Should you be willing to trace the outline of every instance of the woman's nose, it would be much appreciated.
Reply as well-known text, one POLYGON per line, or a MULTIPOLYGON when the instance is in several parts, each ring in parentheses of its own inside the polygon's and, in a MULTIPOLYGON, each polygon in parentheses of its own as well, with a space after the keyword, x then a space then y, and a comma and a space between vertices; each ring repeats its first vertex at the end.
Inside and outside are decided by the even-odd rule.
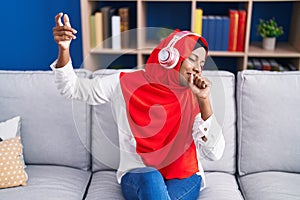
POLYGON ((198 66, 194 66, 193 69, 194 72, 199 73, 200 71, 199 67, 198 66))

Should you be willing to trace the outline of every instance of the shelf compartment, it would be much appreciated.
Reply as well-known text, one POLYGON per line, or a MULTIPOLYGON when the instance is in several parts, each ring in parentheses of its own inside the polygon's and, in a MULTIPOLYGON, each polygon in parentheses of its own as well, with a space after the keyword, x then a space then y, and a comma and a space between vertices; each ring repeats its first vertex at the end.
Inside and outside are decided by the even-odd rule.
POLYGON ((260 57, 254 56, 256 57, 249 57, 247 67, 247 69, 263 70, 272 71, 294 71, 299 70, 299 63, 300 59, 298 58, 291 58, 283 57, 279 58, 275 57, 260 57))
MULTIPOLYGON (((206 16, 206 26, 203 27, 202 32, 203 30, 203 35, 207 40, 211 50, 213 51, 226 50, 225 44, 222 44, 224 33, 225 35, 225 30, 230 32, 230 27, 223 29, 216 25, 222 25, 224 17, 227 17, 230 21, 229 14, 229 10, 242 10, 246 11, 245 32, 244 31, 243 49, 239 49, 239 52, 244 52, 247 47, 247 42, 249 26, 248 25, 249 14, 251 10, 249 6, 250 4, 246 1, 214 1, 214 3, 205 1, 197 1, 196 6, 197 9, 203 9, 203 20, 206 16), (211 30, 213 32, 211 35, 211 30)), ((227 44, 227 50, 229 45, 227 44)), ((229 55, 226 52, 225 55, 229 55)), ((230 24, 227 25, 230 26, 230 24)))
POLYGON ((238 58, 222 57, 208 56, 208 58, 207 58, 204 66, 204 70, 225 70, 229 71, 235 74, 240 67, 239 65, 243 62, 244 59, 242 58, 236 57, 238 58))
POLYGON ((277 42, 275 50, 273 51, 264 50, 261 46, 261 42, 252 42, 249 48, 248 56, 255 57, 285 57, 287 58, 300 57, 300 52, 296 50, 293 46, 288 43, 284 42, 277 42))
MULTIPOLYGON (((293 13, 293 2, 291 1, 278 1, 274 2, 253 2, 253 10, 251 22, 250 42, 261 41, 262 37, 257 33, 257 25, 259 24, 259 20, 262 19, 269 20, 267 19, 275 18, 277 22, 278 25, 283 27, 284 33, 283 35, 277 38, 277 41, 286 42, 290 41, 289 40, 290 30, 291 24, 291 20, 293 13), (265 11, 268 10, 267 12, 265 11)), ((292 25, 295 26, 300 26, 298 25, 292 25)))
POLYGON ((229 1, 231 2, 225 1, 219 1, 212 4, 210 1, 197 1, 196 7, 198 8, 202 8, 203 12, 203 15, 215 15, 224 16, 228 16, 229 10, 230 9, 237 9, 235 10, 243 9, 247 11, 248 6, 247 1, 229 1))

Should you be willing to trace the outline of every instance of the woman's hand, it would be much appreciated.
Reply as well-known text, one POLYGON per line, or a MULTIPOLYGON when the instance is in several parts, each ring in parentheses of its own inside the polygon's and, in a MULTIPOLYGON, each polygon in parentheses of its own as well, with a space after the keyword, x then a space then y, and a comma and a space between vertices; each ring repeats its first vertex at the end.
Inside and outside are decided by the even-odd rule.
POLYGON ((53 33, 54 39, 58 45, 61 50, 67 50, 70 48, 70 44, 72 40, 72 39, 76 39, 75 33, 76 35, 77 31, 71 27, 70 21, 68 16, 67 14, 63 15, 63 13, 59 13, 59 14, 55 16, 55 19, 56 25, 53 29, 53 33), (62 17, 62 15, 63 17, 64 25, 61 20, 62 17))
POLYGON ((188 81, 189 82, 189 86, 194 94, 195 94, 199 102, 200 101, 205 100, 209 98, 210 95, 211 81, 206 78, 201 76, 197 74, 191 74, 188 81))
MULTIPOLYGON (((189 86, 196 97, 197 99, 201 114, 201 117, 204 121, 208 119, 213 113, 210 101, 210 95, 211 85, 211 81, 204 77, 202 77, 199 75, 191 75, 189 78, 189 86)), ((202 139, 204 140, 202 141, 206 141, 205 135, 202 139)))

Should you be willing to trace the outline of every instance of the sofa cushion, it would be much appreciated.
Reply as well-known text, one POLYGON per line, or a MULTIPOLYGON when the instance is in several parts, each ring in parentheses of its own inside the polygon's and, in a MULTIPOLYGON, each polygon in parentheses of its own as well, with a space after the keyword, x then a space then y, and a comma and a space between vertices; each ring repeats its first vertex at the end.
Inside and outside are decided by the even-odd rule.
MULTIPOLYGON (((206 179, 207 187, 203 190, 202 190, 198 199, 201 200, 209 199, 213 199, 234 200, 244 200, 238 188, 238 185, 234 175, 227 174, 227 173, 214 172, 210 172, 206 174, 206 179)), ((116 176, 116 172, 112 171, 98 171, 93 174, 91 183, 89 188, 87 194, 86 200, 107 199, 124 199, 122 193, 120 185, 117 182, 116 176)))
POLYGON ((29 177, 27 184, 27 186, 4 189, 0 190, 1 199, 36 200, 46 199, 65 200, 76 200, 83 199, 90 177, 91 173, 83 170, 67 167, 53 166, 49 166, 27 165, 26 171, 29 177))
POLYGON ((240 175, 271 170, 275 171, 300 172, 300 150, 299 146, 300 136, 299 132, 300 126, 300 108, 299 104, 300 100, 300 72, 278 72, 256 71, 249 70, 238 73, 237 93, 238 115, 238 170, 240 175))
POLYGON ((236 170, 236 115, 235 92, 235 78, 234 74, 224 71, 203 71, 203 76, 208 78, 212 82, 211 95, 211 99, 212 103, 213 111, 222 129, 225 141, 225 149, 223 155, 221 159, 217 161, 212 161, 201 159, 201 162, 205 171, 215 171, 226 172, 231 174, 235 174, 236 170))
POLYGON ((90 186, 87 192, 86 200, 98 200, 102 199, 104 200, 109 199, 124 200, 122 193, 121 186, 117 183, 116 172, 114 171, 100 171, 93 173, 93 174, 90 186))
POLYGON ((119 165, 120 154, 119 151, 119 146, 117 130, 117 125, 114 120, 112 114, 111 103, 104 103, 106 104, 97 105, 92 107, 92 136, 91 134, 92 140, 92 171, 95 171, 111 169, 117 169, 119 165))
MULTIPOLYGON (((54 75, 52 71, 0 71, 0 121, 3 121, 14 116, 20 116, 22 120, 21 135, 24 148, 24 156, 26 164, 45 164, 62 165, 74 167, 87 170, 90 166, 90 156, 88 150, 90 139, 89 134, 90 116, 89 109, 91 108, 84 103, 68 100, 61 96, 58 91, 54 82, 54 75)), ((82 71, 77 74, 84 77, 88 75, 86 71, 82 71)))
MULTIPOLYGON (((226 148, 223 157, 218 161, 211 162, 213 161, 202 160, 205 171, 221 171, 234 174, 236 168, 235 164, 236 142, 236 126, 235 103, 235 79, 234 74, 223 71, 204 71, 203 75, 207 77, 211 80, 213 85, 212 90, 212 102, 215 114, 217 119, 223 128, 223 132, 226 143, 226 148)), ((110 102, 102 105, 93 106, 92 111, 92 144, 93 166, 93 171, 109 169, 117 169, 119 162, 118 136, 117 131, 117 126, 113 119, 110 102), (108 156, 107 152, 110 152, 108 156)), ((93 77, 98 76, 105 76, 121 72, 118 70, 112 70, 102 69, 93 73, 93 77)))
MULTIPOLYGON (((109 170, 113 169, 114 170, 118 168, 119 164, 120 155, 119 151, 118 130, 116 122, 114 120, 111 107, 111 103, 108 103, 92 106, 92 135, 91 133, 92 140, 91 144, 92 160, 92 170, 93 172, 101 170, 109 170)), ((133 71, 131 70, 121 70, 101 69, 103 70, 98 70, 93 73, 92 78, 99 76, 106 76, 121 72, 122 71, 133 71)))
POLYGON ((238 186, 235 176, 227 173, 215 172, 207 172, 209 173, 205 173, 206 179, 206 189, 202 190, 198 199, 199 200, 222 199, 223 200, 243 200, 243 198, 238 186))
POLYGON ((250 174, 239 178, 239 180, 243 194, 247 200, 281 200, 285 199, 292 200, 300 200, 300 192, 299 188, 300 182, 300 174, 293 173, 279 172, 262 172, 260 173, 250 174))

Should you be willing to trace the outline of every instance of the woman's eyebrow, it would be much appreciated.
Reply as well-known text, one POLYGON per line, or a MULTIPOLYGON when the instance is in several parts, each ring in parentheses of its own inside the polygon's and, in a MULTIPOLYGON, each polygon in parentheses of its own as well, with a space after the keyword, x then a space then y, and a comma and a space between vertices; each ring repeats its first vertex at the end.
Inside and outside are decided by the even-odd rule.
POLYGON ((191 56, 195 56, 197 60, 199 57, 197 54, 192 53, 191 56))

